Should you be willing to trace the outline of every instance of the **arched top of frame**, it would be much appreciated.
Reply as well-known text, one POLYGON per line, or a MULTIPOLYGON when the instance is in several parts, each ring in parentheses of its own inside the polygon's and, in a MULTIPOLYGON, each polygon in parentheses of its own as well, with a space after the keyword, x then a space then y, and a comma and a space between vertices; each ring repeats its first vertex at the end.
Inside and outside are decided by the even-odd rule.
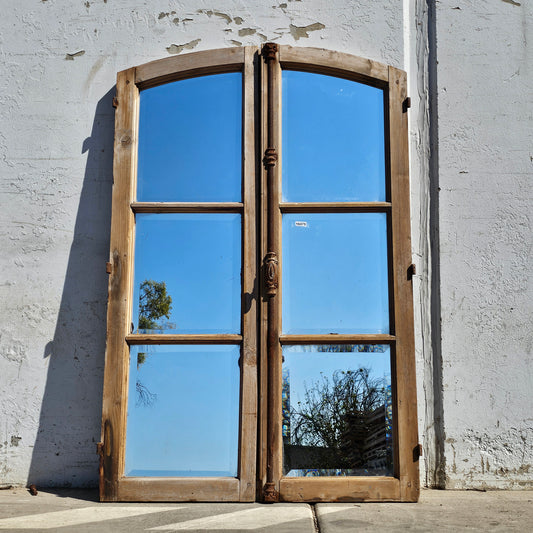
MULTIPOLYGON (((255 47, 236 47, 196 52, 171 57, 146 63, 135 68, 135 83, 141 89, 185 78, 223 72, 239 71, 243 69, 243 65, 262 49, 255 47)), ((382 63, 345 53, 317 48, 302 48, 285 45, 278 45, 278 57, 282 68, 308 71, 349 78, 369 84, 382 87, 388 85, 390 67, 382 63)))

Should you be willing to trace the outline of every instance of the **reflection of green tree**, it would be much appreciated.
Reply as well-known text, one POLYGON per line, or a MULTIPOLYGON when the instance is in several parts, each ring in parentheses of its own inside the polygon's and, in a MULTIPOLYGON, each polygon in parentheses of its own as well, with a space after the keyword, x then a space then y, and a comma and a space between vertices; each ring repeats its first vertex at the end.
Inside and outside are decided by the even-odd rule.
POLYGON ((371 378, 369 368, 361 368, 357 370, 335 371, 331 379, 324 375, 309 388, 305 387, 305 402, 291 406, 291 444, 308 447, 309 460, 319 468, 353 469, 365 467, 366 455, 377 448, 384 448, 380 453, 385 454, 385 443, 380 441, 385 438, 385 418, 386 388, 384 380, 371 378), (376 433, 383 433, 383 439, 379 437, 373 445, 376 433))
MULTIPOLYGON (((140 285, 139 310, 139 316, 138 329, 141 331, 164 329, 165 325, 155 322, 163 317, 169 318, 172 300, 171 296, 167 294, 166 283, 146 279, 140 285)), ((136 391, 137 395, 136 406, 151 406, 157 400, 157 395, 153 393, 137 378, 136 385, 136 391)), ((137 371, 146 361, 147 356, 146 352, 138 352, 137 357, 137 371)))
POLYGON ((158 282, 146 279, 140 285, 139 310, 139 319, 138 330, 148 330, 163 329, 162 325, 155 322, 163 317, 169 318, 172 300, 171 296, 167 294, 166 284, 164 281, 158 282))

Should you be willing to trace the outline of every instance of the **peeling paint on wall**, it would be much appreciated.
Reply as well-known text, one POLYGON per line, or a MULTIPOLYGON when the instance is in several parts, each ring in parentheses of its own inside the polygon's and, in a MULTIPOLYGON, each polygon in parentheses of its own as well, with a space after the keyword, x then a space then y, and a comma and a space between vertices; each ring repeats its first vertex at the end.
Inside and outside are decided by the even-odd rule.
POLYGON ((80 50, 80 51, 73 53, 67 53, 65 57, 66 60, 74 60, 74 58, 82 56, 85 54, 85 50, 80 50))
POLYGON ((239 29, 238 34, 242 37, 252 35, 256 33, 256 30, 252 28, 241 28, 243 29, 239 29))
POLYGON ((26 484, 28 473, 43 486, 96 485, 98 464, 93 450, 100 428, 107 278, 102 268, 108 256, 114 118, 111 105, 117 71, 172 54, 230 46, 259 45, 265 40, 337 50, 407 69, 413 106, 410 111, 413 254, 421 268, 413 283, 418 328, 416 336, 421 429, 429 480, 441 477, 450 488, 530 487, 533 476, 531 398, 533 367, 531 323, 531 194, 530 99, 525 98, 531 86, 531 4, 521 1, 443 3, 337 0, 217 2, 216 7, 191 0, 161 4, 115 0, 107 8, 105 0, 71 2, 67 11, 62 2, 18 0, 17 9, 5 10, 1 21, 3 70, 0 94, 0 193, 6 222, 0 228, 1 309, 0 364, 0 448, 0 477, 8 483, 26 484), (442 332, 432 329, 432 266, 429 252, 439 236, 432 233, 428 176, 436 169, 429 166, 429 143, 438 149, 440 252, 435 259, 441 268, 442 332), (433 5, 437 15, 434 30, 438 48, 428 52, 428 5, 433 5), (429 67, 434 69, 436 109, 426 105, 429 67), (434 359, 432 341, 442 343, 442 361, 434 359), (430 126, 439 134, 428 138, 430 126))
POLYGON ((317 22, 306 26, 296 26, 292 24, 289 26, 291 35, 295 40, 299 40, 301 38, 309 38, 309 32, 318 31, 324 29, 325 25, 321 23, 317 22))
POLYGON ((178 54, 182 52, 184 50, 191 50, 195 48, 201 41, 201 39, 196 39, 194 40, 184 44, 180 45, 173 44, 166 48, 167 52, 170 54, 178 54))

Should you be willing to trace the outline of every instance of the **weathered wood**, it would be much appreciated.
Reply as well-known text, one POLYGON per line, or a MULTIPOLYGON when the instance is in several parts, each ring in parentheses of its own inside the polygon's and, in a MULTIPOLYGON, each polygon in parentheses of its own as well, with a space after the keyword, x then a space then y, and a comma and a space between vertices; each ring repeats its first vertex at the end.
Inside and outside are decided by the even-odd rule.
POLYGON ((132 281, 132 268, 134 216, 129 206, 134 194, 136 163, 136 132, 138 101, 138 90, 134 83, 134 68, 118 73, 117 80, 117 93, 120 104, 115 111, 115 126, 112 207, 110 250, 110 261, 112 265, 108 287, 107 334, 103 400, 102 434, 103 452, 103 480, 100 493, 101 500, 116 501, 118 497, 118 480, 123 470, 126 415, 127 411, 126 404, 128 386, 128 347, 124 340, 130 325, 130 296, 132 281))
POLYGON ((243 339, 242 335, 236 334, 130 334, 126 336, 126 340, 129 345, 150 345, 159 344, 163 345, 176 344, 204 344, 208 345, 221 344, 240 344, 243 339))
POLYGON ((256 280, 257 271, 256 190, 255 99, 255 68, 256 54, 254 49, 247 47, 245 51, 243 78, 244 87, 243 94, 243 198, 244 204, 243 221, 242 314, 243 334, 241 374, 240 435, 239 459, 240 501, 254 501, 256 493, 256 482, 257 400, 257 306, 258 290, 256 280))
POLYGON ((280 495, 282 501, 291 502, 361 502, 384 501, 398 501, 400 495, 399 480, 395 478, 381 477, 357 477, 315 477, 283 478, 280 482, 280 495))
POLYGON ((132 202, 131 207, 134 213, 207 213, 230 212, 239 213, 243 212, 244 203, 234 202, 132 202))
POLYGON ((386 334, 359 334, 355 335, 347 334, 306 334, 304 335, 280 335, 280 343, 283 345, 296 345, 335 344, 392 344, 395 340, 395 336, 386 334))
POLYGON ((235 478, 153 478, 125 477, 120 479, 117 498, 119 501, 172 502, 189 501, 193 502, 232 501, 239 501, 239 480, 235 478))
POLYGON ((267 170, 268 220, 266 261, 264 265, 266 292, 268 300, 267 349, 268 378, 266 475, 266 481, 263 491, 265 501, 273 502, 278 500, 279 484, 282 468, 281 411, 281 352, 279 342, 279 334, 281 327, 281 216, 279 208, 281 185, 280 161, 281 118, 281 70, 278 59, 278 46, 272 42, 263 46, 263 55, 267 65, 267 147, 265 151, 264 163, 267 170))
POLYGON ((253 501, 256 495, 263 496, 266 482, 274 500, 279 494, 284 501, 417 501, 419 490, 418 473, 416 397, 412 290, 409 268, 411 264, 409 203, 407 114, 402 107, 406 97, 406 81, 404 72, 374 62, 325 50, 313 49, 300 50, 282 45, 272 61, 257 60, 255 48, 238 48, 176 56, 119 73, 117 83, 119 102, 116 117, 112 230, 111 243, 112 266, 109 281, 108 331, 103 406, 101 499, 111 501, 253 501), (124 472, 129 344, 241 344, 241 376, 239 478, 125 478, 124 472), (393 381, 394 459, 395 477, 282 478, 281 392, 282 372, 281 344, 390 344, 393 381), (242 309, 242 335, 216 334, 130 334, 134 213, 170 213, 234 212, 242 214, 242 309), (282 213, 303 213, 308 212, 385 212, 388 216, 389 273, 391 324, 391 335, 281 335, 281 219, 282 213), (281 67, 346 77, 385 89, 386 112, 387 202, 329 202, 281 203, 281 67), (138 90, 172 80, 229 71, 243 71, 243 202, 135 202, 137 109, 138 90), (260 282, 260 258, 269 257, 263 268, 268 274, 268 291, 264 279, 260 282), (259 359, 260 364, 258 401, 257 365, 259 359), (253 95, 260 85, 261 99, 253 95), (261 129, 260 136, 255 126, 259 122, 261 129), (255 176, 261 176, 257 189, 255 176), (253 81, 260 71, 262 79, 253 81), (263 155, 265 168, 259 163, 263 155))
POLYGON ((144 64, 135 68, 135 83, 142 89, 181 79, 204 75, 241 70, 245 57, 245 47, 240 47, 197 52, 174 56, 144 64))
POLYGON ((281 213, 297 213, 338 212, 388 212, 391 208, 391 202, 310 202, 292 203, 287 202, 280 204, 281 213))
POLYGON ((412 283, 407 274, 412 261, 410 231, 410 203, 407 113, 403 113, 403 102, 407 96, 406 73, 389 66, 389 121, 390 163, 391 183, 393 256, 394 320, 396 341, 394 362, 396 381, 396 425, 398 464, 398 474, 400 481, 400 500, 405 501, 417 501, 419 496, 419 480, 418 457, 414 452, 418 445, 415 353, 414 336, 412 283))
POLYGON ((348 78, 382 87, 386 86, 389 75, 387 66, 381 63, 367 59, 339 52, 316 48, 298 48, 282 45, 279 52, 281 68, 303 70, 348 78))
MULTIPOLYGON (((264 280, 261 269, 263 267, 258 267, 258 276, 260 293, 258 310, 259 314, 259 396, 258 400, 259 406, 257 456, 257 494, 259 498, 263 498, 263 489, 266 482, 267 452, 268 372, 267 344, 268 322, 268 300, 264 280)), ((259 206, 260 216, 258 222, 260 226, 259 241, 260 257, 264 258, 268 252, 268 204, 267 171, 261 160, 268 146, 267 122, 268 98, 268 70, 266 62, 261 57, 259 62, 258 69, 260 76, 259 84, 260 130, 260 135, 258 165, 258 173, 260 177, 259 190, 259 206)))

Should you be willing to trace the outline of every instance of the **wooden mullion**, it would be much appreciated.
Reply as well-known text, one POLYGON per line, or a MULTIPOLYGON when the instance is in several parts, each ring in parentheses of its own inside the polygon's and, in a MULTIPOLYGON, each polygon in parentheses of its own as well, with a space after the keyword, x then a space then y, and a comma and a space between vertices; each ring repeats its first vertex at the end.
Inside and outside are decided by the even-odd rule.
POLYGON ((134 213, 223 213, 242 213, 244 209, 244 204, 239 202, 131 202, 131 208, 134 213))
MULTIPOLYGON (((258 341, 259 355, 259 402, 257 462, 258 467, 257 476, 257 495, 263 497, 263 488, 266 482, 267 454, 268 370, 267 344, 268 322, 268 302, 263 274, 263 266, 258 266, 259 286, 260 293, 258 302, 259 318, 259 337, 258 341)), ((258 186, 260 219, 259 224, 260 228, 259 237, 260 261, 262 262, 268 251, 268 204, 267 171, 262 162, 262 156, 268 147, 267 120, 268 101, 267 97, 268 87, 268 71, 266 62, 261 56, 258 68, 260 78, 259 81, 260 91, 259 95, 260 117, 258 172, 260 176, 260 182, 258 186)))
POLYGON ((258 296, 257 277, 257 246, 256 215, 257 209, 256 182, 255 83, 257 48, 245 47, 243 78, 243 190, 242 195, 244 203, 242 221, 243 234, 242 257, 242 326, 243 340, 241 350, 240 424, 239 455, 239 501, 255 501, 256 490, 257 410, 257 303, 258 296))
POLYGON ((408 129, 407 114, 404 104, 407 94, 406 73, 389 66, 389 89, 390 161, 392 214, 391 212, 394 316, 394 331, 396 339, 393 361, 396 397, 396 421, 395 428, 398 463, 396 468, 400 481, 400 500, 405 501, 417 501, 419 495, 418 441, 416 391, 416 378, 413 315, 412 277, 409 273, 412 262, 410 232, 410 202, 408 146, 408 129))
POLYGON ((281 70, 279 62, 278 45, 274 43, 266 43, 263 48, 263 56, 267 66, 267 106, 266 111, 267 131, 266 148, 263 159, 266 170, 268 206, 267 213, 267 251, 263 266, 265 277, 268 322, 267 327, 267 365, 268 369, 267 404, 267 447, 266 482, 262 492, 264 500, 271 503, 279 500, 279 480, 282 474, 281 401, 281 354, 279 342, 279 334, 281 327, 281 216, 279 209, 281 182, 280 170, 281 109, 281 70))
POLYGON ((389 202, 304 202, 294 203, 280 203, 280 209, 282 213, 302 213, 355 212, 390 212, 392 204, 389 202))
POLYGON ((327 344, 391 344, 395 342, 395 336, 386 334, 359 334, 355 335, 349 334, 307 334, 305 335, 280 335, 280 343, 283 345, 304 345, 327 344))
POLYGON ((125 430, 127 407, 129 349, 124 339, 129 329, 131 321, 130 303, 133 269, 134 215, 128 206, 134 197, 136 164, 136 134, 139 92, 134 82, 135 76, 135 68, 117 73, 117 96, 118 106, 115 113, 115 126, 110 257, 111 269, 108 288, 107 332, 106 357, 104 379, 101 449, 100 497, 102 501, 116 501, 118 497, 118 481, 124 469, 125 430))

